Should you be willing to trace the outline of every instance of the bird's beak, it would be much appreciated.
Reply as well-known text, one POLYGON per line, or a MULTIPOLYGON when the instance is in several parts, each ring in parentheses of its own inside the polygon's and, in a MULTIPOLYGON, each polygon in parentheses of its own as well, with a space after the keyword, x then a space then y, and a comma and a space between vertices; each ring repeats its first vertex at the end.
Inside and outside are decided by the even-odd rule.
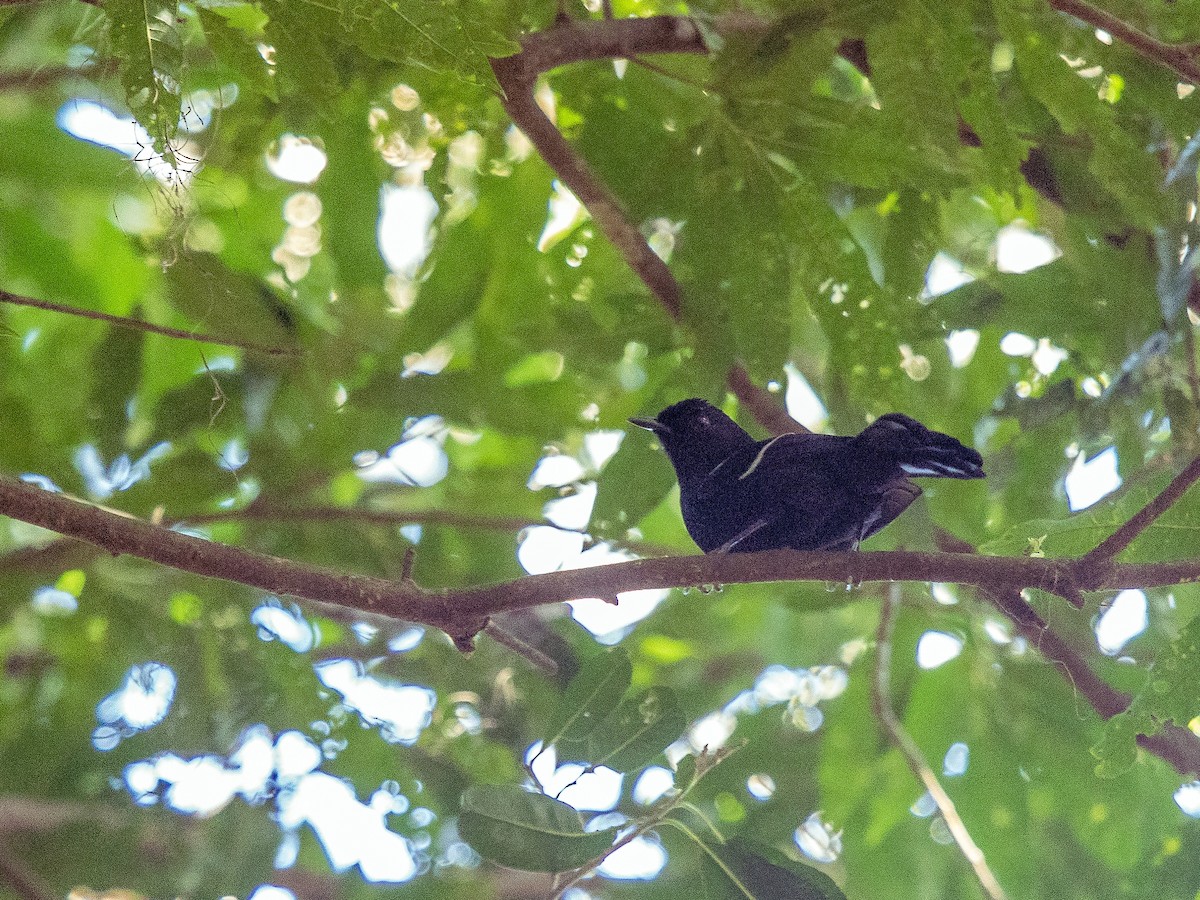
POLYGON ((670 431, 666 426, 654 419, 650 419, 633 417, 629 419, 630 423, 641 428, 654 432, 656 434, 662 434, 670 431))

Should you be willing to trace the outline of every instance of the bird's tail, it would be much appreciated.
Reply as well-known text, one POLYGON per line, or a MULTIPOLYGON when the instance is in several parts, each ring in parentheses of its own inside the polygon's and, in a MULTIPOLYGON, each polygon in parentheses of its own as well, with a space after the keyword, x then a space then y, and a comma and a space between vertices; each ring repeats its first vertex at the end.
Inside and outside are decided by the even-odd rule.
POLYGON ((890 413, 880 417, 860 434, 856 440, 872 451, 893 460, 906 477, 945 477, 967 479, 984 477, 982 458, 978 452, 950 436, 927 428, 917 421, 899 413, 890 413))

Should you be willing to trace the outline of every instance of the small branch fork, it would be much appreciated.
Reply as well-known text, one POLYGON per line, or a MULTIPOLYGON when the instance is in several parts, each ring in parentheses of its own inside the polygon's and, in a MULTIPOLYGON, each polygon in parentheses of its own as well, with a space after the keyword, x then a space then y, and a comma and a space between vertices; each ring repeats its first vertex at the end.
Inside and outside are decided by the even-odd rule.
POLYGON ((982 851, 971 837, 953 802, 940 783, 916 742, 906 731, 891 705, 890 694, 890 674, 893 628, 901 594, 895 584, 885 592, 876 638, 876 664, 871 689, 872 709, 894 746, 901 752, 910 768, 932 797, 958 847, 972 867, 983 889, 992 900, 1005 900, 1006 895, 987 863, 982 851))

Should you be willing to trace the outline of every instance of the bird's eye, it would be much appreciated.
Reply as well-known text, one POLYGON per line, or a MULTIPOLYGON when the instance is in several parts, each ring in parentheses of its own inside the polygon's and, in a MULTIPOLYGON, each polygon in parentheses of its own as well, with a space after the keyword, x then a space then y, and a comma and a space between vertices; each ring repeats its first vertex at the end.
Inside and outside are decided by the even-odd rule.
POLYGON ((710 425, 710 419, 706 416, 702 416, 698 418, 698 423, 702 426, 706 427, 710 425))

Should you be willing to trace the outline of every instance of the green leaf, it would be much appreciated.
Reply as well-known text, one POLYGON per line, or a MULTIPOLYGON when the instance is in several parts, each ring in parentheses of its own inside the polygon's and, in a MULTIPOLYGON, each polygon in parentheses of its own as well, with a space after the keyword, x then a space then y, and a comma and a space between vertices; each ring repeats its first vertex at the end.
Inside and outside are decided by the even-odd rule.
POLYGON ((109 37, 113 58, 119 62, 121 79, 126 92, 126 101, 132 113, 151 136, 155 149, 169 163, 174 164, 174 152, 169 145, 179 126, 181 110, 180 81, 183 56, 177 8, 169 4, 161 15, 155 15, 159 6, 149 6, 141 0, 114 0, 105 4, 104 9, 110 20, 109 37))
MULTIPOLYGON (((271 19, 267 33, 285 35, 295 52, 317 47, 325 51, 320 60, 322 68, 335 64, 334 54, 328 52, 339 43, 359 56, 402 63, 418 63, 414 68, 427 68, 435 72, 450 72, 469 81, 490 85, 495 81, 488 63, 488 56, 505 56, 520 49, 504 32, 511 24, 506 3, 479 5, 466 0, 381 0, 367 3, 360 0, 339 0, 318 4, 294 4, 275 1, 262 4, 271 19)), ((305 84, 312 83, 303 72, 299 73, 305 84)), ((303 57, 292 58, 302 66, 303 57)))
POLYGON ((653 438, 646 432, 630 426, 630 433, 622 443, 618 451, 605 466, 600 478, 589 529, 592 533, 602 537, 621 538, 630 527, 637 524, 663 501, 675 483, 675 475, 670 463, 663 454, 652 451, 649 446, 653 438))
POLYGON ((295 324, 291 310, 262 280, 229 269, 220 257, 205 253, 191 253, 181 256, 166 270, 168 297, 172 305, 189 319, 216 337, 271 346, 280 346, 293 343, 295 324))
POLYGON ((544 351, 526 356, 504 372, 504 385, 509 388, 516 388, 528 385, 555 381, 562 375, 564 368, 564 356, 556 351, 544 351))
POLYGON ((548 728, 544 747, 563 741, 571 742, 583 740, 591 734, 597 725, 615 710, 631 683, 632 667, 628 654, 623 648, 613 647, 591 657, 572 681, 561 699, 548 728))
POLYGON ((240 83, 273 101, 277 100, 277 90, 266 61, 256 47, 263 38, 263 27, 268 19, 256 5, 239 4, 219 7, 211 11, 201 7, 197 9, 209 47, 222 63, 224 69, 236 77, 240 83))
MULTIPOLYGON (((1160 492, 1169 481, 1169 474, 1164 474, 1065 518, 1034 519, 1012 526, 1000 537, 981 546, 981 551, 991 555, 1012 556, 1035 552, 1054 558, 1079 556, 1092 549, 1116 530, 1160 492)), ((1121 556, 1122 561, 1133 562, 1170 561, 1192 557, 1200 534, 1200 495, 1189 492, 1145 529, 1121 556)))
POLYGON ((1200 669, 1200 616, 1192 619, 1163 655, 1151 667, 1145 686, 1135 696, 1126 711, 1110 719, 1106 724, 1104 736, 1091 750, 1100 762, 1096 767, 1097 775, 1108 778, 1117 777, 1130 769, 1136 760, 1138 735, 1154 735, 1170 722, 1182 728, 1200 713, 1200 680, 1195 676, 1200 669))
POLYGON ((458 828, 460 834, 481 856, 510 868, 543 872, 562 872, 577 868, 601 855, 613 844, 618 828, 612 828, 596 832, 585 832, 579 814, 566 804, 541 794, 529 792, 515 785, 474 785, 464 794, 458 828))
MULTIPOLYGON (((136 398, 142 375, 146 332, 138 329, 111 326, 92 353, 92 369, 95 375, 90 403, 96 419, 96 434, 101 449, 106 457, 117 455, 121 448, 121 440, 127 424, 130 401, 136 398)), ((133 318, 140 318, 136 309, 133 318)))
POLYGON ((667 688, 653 687, 643 693, 628 699, 590 736, 588 760, 596 765, 603 765, 621 772, 630 772, 640 768, 651 761, 681 734, 686 726, 686 721, 673 692, 667 688))
POLYGON ((709 863, 720 869, 723 877, 723 897, 745 900, 846 900, 845 894, 829 876, 815 868, 794 860, 772 847, 738 837, 719 847, 705 846, 709 863))

